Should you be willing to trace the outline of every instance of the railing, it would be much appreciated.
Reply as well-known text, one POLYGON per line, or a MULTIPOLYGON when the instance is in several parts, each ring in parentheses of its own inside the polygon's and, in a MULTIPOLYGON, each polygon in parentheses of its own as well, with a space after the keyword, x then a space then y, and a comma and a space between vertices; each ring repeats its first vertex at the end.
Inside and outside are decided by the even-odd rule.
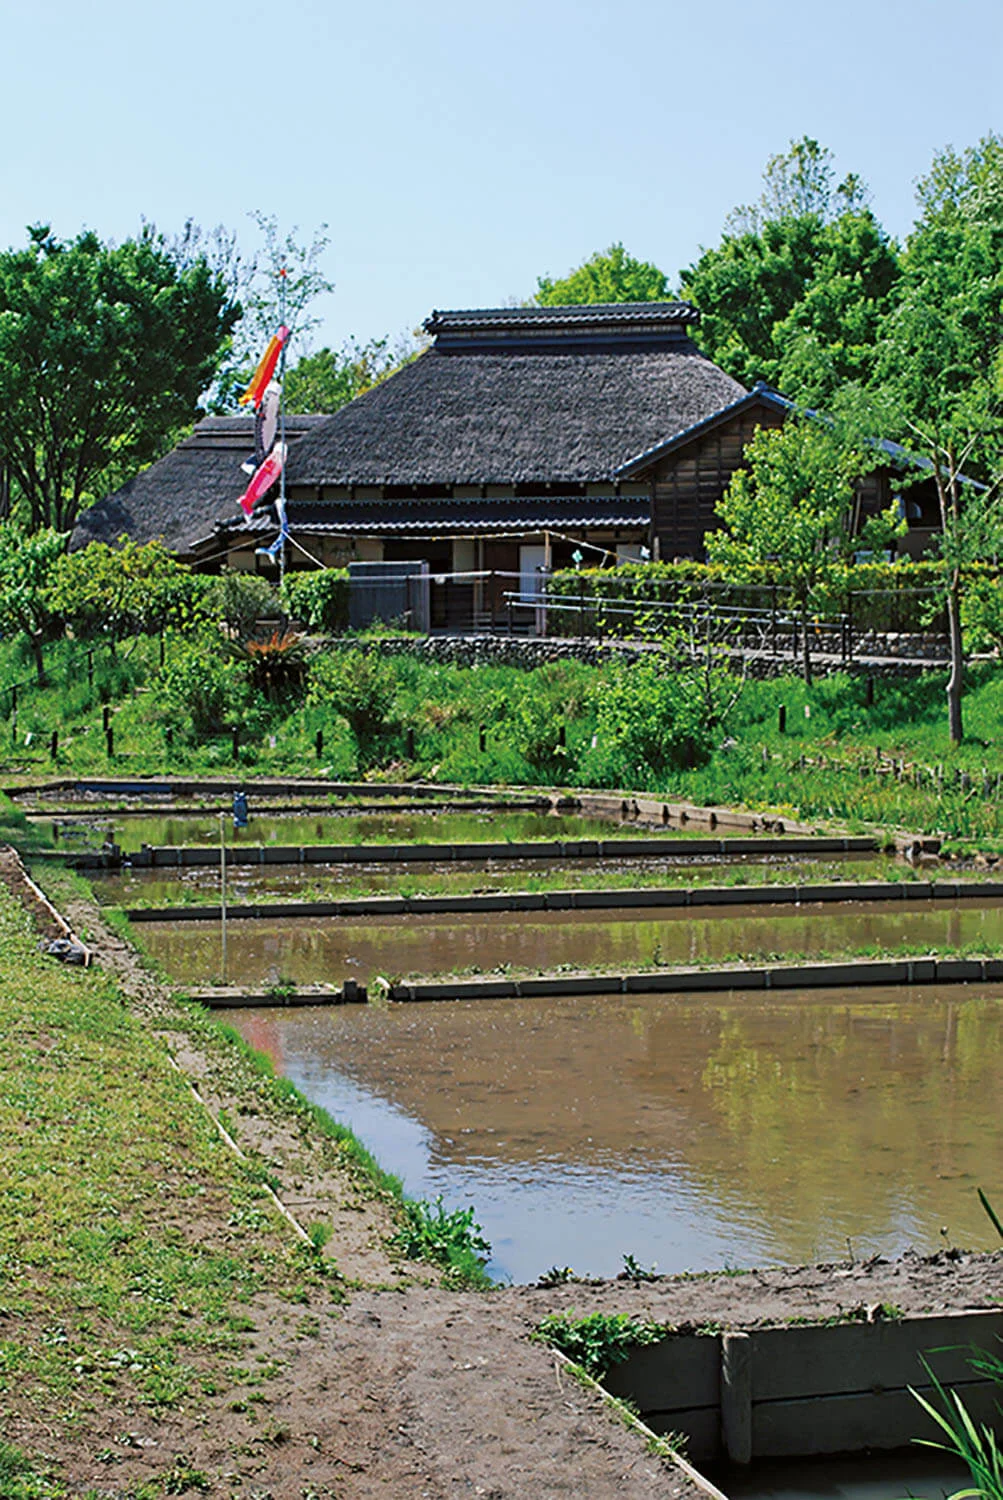
POLYGON ((937 632, 921 638, 857 629, 850 612, 803 620, 800 613, 776 605, 766 609, 725 604, 706 598, 674 602, 652 601, 598 600, 583 595, 579 600, 510 591, 505 594, 507 632, 514 633, 520 625, 538 635, 560 635, 596 639, 624 638, 651 642, 682 637, 693 656, 713 647, 747 656, 799 661, 804 654, 806 629, 809 654, 849 665, 855 660, 947 660, 947 640, 937 632))

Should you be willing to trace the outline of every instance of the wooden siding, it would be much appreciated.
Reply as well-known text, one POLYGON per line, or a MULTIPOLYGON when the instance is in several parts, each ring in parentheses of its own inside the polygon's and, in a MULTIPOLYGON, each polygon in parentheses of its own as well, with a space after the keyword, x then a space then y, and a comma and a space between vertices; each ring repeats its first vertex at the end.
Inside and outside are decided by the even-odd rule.
POLYGON ((735 471, 742 466, 745 447, 758 428, 782 426, 783 416, 764 405, 747 409, 666 457, 655 467, 653 479, 653 528, 660 558, 703 558, 703 538, 707 532, 716 529, 715 507, 735 471))

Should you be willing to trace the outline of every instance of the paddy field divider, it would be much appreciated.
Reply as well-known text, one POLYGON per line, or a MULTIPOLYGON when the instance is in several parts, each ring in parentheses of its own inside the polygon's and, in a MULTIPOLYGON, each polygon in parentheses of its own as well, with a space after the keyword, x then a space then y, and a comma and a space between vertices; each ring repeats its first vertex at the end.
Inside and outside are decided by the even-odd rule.
MULTIPOLYGON (((960 882, 891 881, 837 882, 803 885, 750 885, 714 887, 614 889, 417 896, 379 896, 312 901, 283 901, 227 904, 227 916, 232 919, 256 920, 364 916, 389 917, 409 915, 513 913, 668 908, 716 908, 753 905, 806 905, 822 903, 1003 900, 1003 880, 960 882)), ((129 921, 140 923, 220 920, 220 906, 209 904, 126 908, 129 921)))

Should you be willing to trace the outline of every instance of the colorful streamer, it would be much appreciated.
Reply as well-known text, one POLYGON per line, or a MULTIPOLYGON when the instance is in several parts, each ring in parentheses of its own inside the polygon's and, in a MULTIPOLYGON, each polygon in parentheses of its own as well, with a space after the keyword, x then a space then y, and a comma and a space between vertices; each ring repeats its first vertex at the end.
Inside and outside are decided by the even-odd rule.
POLYGON ((272 379, 284 346, 289 339, 290 330, 284 323, 271 339, 246 391, 240 398, 240 405, 252 403, 256 409, 260 404, 266 389, 272 379))
POLYGON ((277 442, 262 464, 256 470, 239 502, 247 518, 250 518, 257 502, 264 497, 273 484, 280 478, 287 454, 287 445, 277 442))

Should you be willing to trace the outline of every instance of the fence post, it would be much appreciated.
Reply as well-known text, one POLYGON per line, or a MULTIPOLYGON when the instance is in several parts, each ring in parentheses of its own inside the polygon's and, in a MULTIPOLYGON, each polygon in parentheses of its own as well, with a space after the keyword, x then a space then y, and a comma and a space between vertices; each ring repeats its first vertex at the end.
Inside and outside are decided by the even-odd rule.
POLYGON ((109 760, 113 759, 114 753, 114 732, 110 722, 105 731, 106 745, 106 753, 109 760))
POLYGON ((88 673, 88 686, 92 689, 94 680, 94 653, 93 649, 89 649, 87 653, 88 673))

